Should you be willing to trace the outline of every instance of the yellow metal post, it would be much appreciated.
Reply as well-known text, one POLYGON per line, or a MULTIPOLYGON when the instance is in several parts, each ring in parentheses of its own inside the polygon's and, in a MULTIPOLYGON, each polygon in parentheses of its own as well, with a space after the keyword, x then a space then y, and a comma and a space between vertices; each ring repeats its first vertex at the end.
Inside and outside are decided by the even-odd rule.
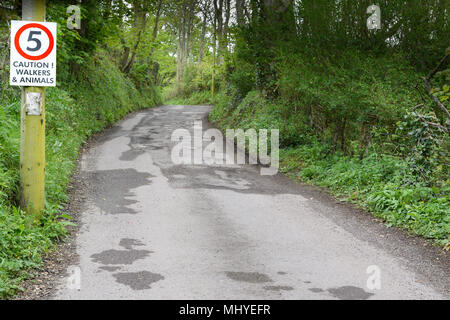
MULTIPOLYGON (((21 132, 20 167, 20 205, 28 214, 39 215, 44 210, 45 198, 45 123, 45 87, 22 87, 21 117, 21 132), (40 94, 40 99, 36 100, 40 102, 40 115, 31 115, 27 114, 27 101, 29 104, 29 97, 34 95, 31 93, 36 93, 40 94)), ((22 20, 31 21, 45 21, 45 0, 22 0, 22 20)))

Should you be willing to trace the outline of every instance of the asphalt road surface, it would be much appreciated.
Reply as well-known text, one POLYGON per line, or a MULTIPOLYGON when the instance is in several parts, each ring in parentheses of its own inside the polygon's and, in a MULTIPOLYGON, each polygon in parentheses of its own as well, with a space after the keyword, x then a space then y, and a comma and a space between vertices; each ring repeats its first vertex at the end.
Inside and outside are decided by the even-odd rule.
POLYGON ((59 299, 448 299, 449 278, 448 265, 420 239, 408 237, 405 232, 387 228, 366 213, 335 201, 319 190, 296 183, 281 175, 262 176, 258 165, 175 165, 171 159, 171 150, 176 143, 170 141, 174 129, 185 128, 193 132, 193 120, 203 120, 203 129, 207 128, 208 106, 163 106, 136 113, 105 132, 83 156, 81 173, 89 186, 81 218, 82 225, 76 241, 79 264, 71 267, 67 278, 62 279, 54 298, 59 299))

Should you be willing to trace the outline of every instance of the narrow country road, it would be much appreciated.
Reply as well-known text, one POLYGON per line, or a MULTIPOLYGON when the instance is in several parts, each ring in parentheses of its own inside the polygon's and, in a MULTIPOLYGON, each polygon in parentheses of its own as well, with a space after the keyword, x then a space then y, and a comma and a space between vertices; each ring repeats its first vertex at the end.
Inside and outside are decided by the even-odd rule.
POLYGON ((448 299, 449 275, 445 262, 438 261, 431 249, 424 248, 422 240, 406 237, 405 232, 386 228, 361 211, 333 200, 321 191, 291 181, 282 175, 262 176, 256 165, 174 165, 171 160, 171 149, 175 145, 170 138, 173 131, 179 128, 193 129, 194 120, 203 120, 203 129, 207 128, 208 106, 164 106, 136 113, 105 132, 83 156, 81 173, 89 186, 81 218, 82 225, 76 241, 79 264, 80 287, 67 286, 68 279, 62 279, 54 299, 417 299, 448 299), (377 289, 366 285, 377 276, 381 287, 377 289))

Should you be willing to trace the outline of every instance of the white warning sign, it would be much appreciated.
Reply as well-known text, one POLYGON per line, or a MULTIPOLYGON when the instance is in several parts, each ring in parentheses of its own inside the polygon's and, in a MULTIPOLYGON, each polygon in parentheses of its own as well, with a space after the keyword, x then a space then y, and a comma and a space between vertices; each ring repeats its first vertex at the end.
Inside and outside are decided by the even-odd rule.
POLYGON ((10 85, 15 86, 36 86, 40 87, 47 86, 56 86, 56 40, 57 24, 49 22, 17 21, 11 21, 11 37, 10 70, 10 85))

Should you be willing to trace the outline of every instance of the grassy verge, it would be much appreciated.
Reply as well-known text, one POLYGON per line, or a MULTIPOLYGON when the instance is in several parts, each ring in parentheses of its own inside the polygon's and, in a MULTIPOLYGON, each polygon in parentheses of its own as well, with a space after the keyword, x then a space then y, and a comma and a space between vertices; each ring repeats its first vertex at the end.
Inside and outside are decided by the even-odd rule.
POLYGON ((450 230, 449 193, 450 187, 434 188, 419 184, 406 184, 406 180, 413 179, 409 171, 408 164, 404 161, 391 156, 385 155, 378 156, 374 154, 362 160, 358 158, 331 156, 323 156, 326 151, 323 145, 316 145, 285 149, 281 150, 281 171, 293 178, 327 188, 334 195, 343 200, 358 204, 384 220, 388 227, 395 226, 409 230, 426 238, 431 239, 444 246, 448 247, 450 230))
POLYGON ((76 83, 67 84, 47 90, 47 108, 46 146, 47 156, 46 179, 46 213, 37 221, 30 221, 30 218, 17 208, 19 183, 20 105, 19 90, 11 90, 0 103, 0 275, 0 298, 10 297, 20 290, 20 283, 28 276, 31 269, 40 267, 42 263, 42 255, 53 248, 56 241, 62 239, 67 233, 65 226, 70 225, 70 216, 61 214, 63 204, 67 201, 67 188, 81 144, 92 134, 98 132, 122 118, 127 113, 160 103, 159 94, 152 88, 138 91, 130 80, 123 76, 116 66, 106 58, 94 57, 91 63, 83 69, 76 83))
POLYGON ((231 96, 222 93, 217 96, 217 101, 210 115, 210 119, 219 129, 236 128, 247 129, 252 128, 261 129, 280 128, 280 171, 294 179, 324 187, 338 198, 355 203, 368 210, 376 216, 383 219, 388 227, 394 226, 406 229, 448 248, 450 240, 450 189, 447 183, 431 187, 417 179, 407 160, 385 154, 373 152, 361 160, 359 156, 345 156, 338 152, 331 152, 332 146, 326 143, 317 141, 299 115, 292 115, 286 120, 283 116, 286 106, 279 102, 270 102, 261 98, 259 92, 251 92, 234 108, 231 96))

